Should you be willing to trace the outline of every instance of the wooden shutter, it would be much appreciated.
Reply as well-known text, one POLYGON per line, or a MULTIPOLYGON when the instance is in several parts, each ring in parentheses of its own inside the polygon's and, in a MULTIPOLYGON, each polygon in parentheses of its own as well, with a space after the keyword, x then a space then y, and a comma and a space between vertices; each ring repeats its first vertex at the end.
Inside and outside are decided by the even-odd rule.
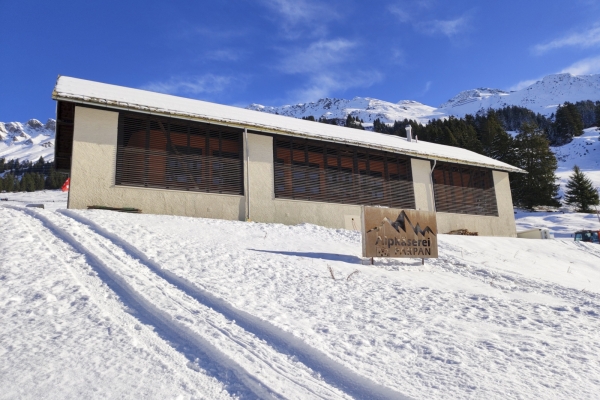
POLYGON ((274 136, 274 162, 275 198, 299 199, 324 202, 366 205, 379 205, 400 208, 414 209, 414 194, 409 158, 380 151, 311 140, 278 136, 274 136))
POLYGON ((195 191, 243 195, 243 159, 242 130, 217 125, 132 113, 121 112, 119 118, 119 127, 116 176, 116 185, 148 187, 176 190, 195 191))
POLYGON ((433 176, 436 207, 436 211, 463 214, 494 216, 498 216, 496 196, 493 180, 492 171, 488 169, 467 166, 456 164, 442 163, 438 163, 434 171, 433 176))

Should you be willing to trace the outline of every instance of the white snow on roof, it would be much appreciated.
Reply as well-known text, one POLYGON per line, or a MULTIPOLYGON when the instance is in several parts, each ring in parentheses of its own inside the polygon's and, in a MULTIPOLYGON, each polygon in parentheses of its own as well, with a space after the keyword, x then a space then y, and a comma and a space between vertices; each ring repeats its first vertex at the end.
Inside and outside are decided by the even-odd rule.
POLYGON ((520 169, 510 165, 465 149, 426 142, 408 142, 405 138, 308 121, 192 99, 63 76, 59 76, 53 94, 54 99, 97 105, 120 109, 131 110, 174 117, 212 122, 275 133, 316 139, 378 149, 427 159, 452 162, 514 172, 525 172, 520 169))

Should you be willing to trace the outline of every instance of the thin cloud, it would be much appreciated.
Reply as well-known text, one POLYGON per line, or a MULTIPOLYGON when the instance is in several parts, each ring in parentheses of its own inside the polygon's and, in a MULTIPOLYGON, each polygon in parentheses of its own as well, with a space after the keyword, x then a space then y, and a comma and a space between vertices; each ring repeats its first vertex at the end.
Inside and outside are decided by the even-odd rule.
POLYGON ((468 16, 463 16, 458 18, 450 20, 438 20, 426 21, 419 23, 415 25, 418 29, 427 34, 433 35, 439 33, 449 37, 452 37, 465 30, 468 25, 468 16))
POLYGON ((351 88, 364 87, 369 87, 383 79, 383 75, 377 71, 355 71, 351 73, 344 72, 336 73, 330 73, 324 72, 310 77, 305 87, 291 92, 290 97, 293 103, 302 103, 312 101, 331 96, 334 92, 351 88))
POLYGON ((350 62, 355 57, 359 43, 345 39, 318 40, 302 49, 286 50, 286 55, 276 69, 286 74, 306 76, 306 80, 303 87, 290 92, 289 97, 292 102, 304 102, 330 96, 333 92, 348 89, 354 87, 368 87, 381 80, 383 76, 378 71, 353 68, 350 62))
POLYGON ((468 29, 470 18, 469 13, 453 19, 423 19, 425 11, 429 17, 429 13, 434 2, 427 0, 422 1, 405 2, 388 6, 388 10, 401 23, 408 23, 412 25, 414 29, 422 33, 430 35, 442 34, 451 38, 468 29))
POLYGON ((339 18, 339 13, 330 4, 326 5, 320 2, 309 0, 261 0, 262 3, 276 15, 275 19, 283 30, 288 38, 296 38, 303 34, 308 33, 311 37, 319 36, 323 36, 327 30, 326 25, 328 21, 339 18))
POLYGON ((429 92, 430 88, 431 89, 433 82, 431 81, 427 81, 423 90, 420 94, 420 96, 422 96, 429 92))
POLYGON ((562 37, 543 44, 539 44, 533 47, 533 53, 540 55, 549 51, 566 47, 571 47, 588 48, 600 45, 600 26, 596 26, 587 30, 587 31, 569 34, 562 37))
POLYGON ((240 59, 241 53, 242 52, 234 50, 228 49, 220 49, 222 50, 211 51, 206 54, 206 58, 211 60, 220 61, 236 61, 240 59))
POLYGON ((596 74, 600 73, 600 56, 598 56, 580 60, 566 68, 561 71, 563 73, 570 73, 574 75, 581 75, 596 74))
POLYGON ((525 80, 521 81, 514 85, 509 88, 508 87, 508 91, 516 91, 521 90, 533 84, 542 79, 543 78, 538 78, 540 79, 535 79, 525 80))
POLYGON ((317 72, 332 65, 339 64, 345 61, 351 54, 352 50, 356 47, 356 43, 345 39, 336 39, 327 41, 323 40, 312 43, 305 49, 295 51, 284 58, 279 67, 282 72, 292 74, 317 72))
POLYGON ((212 94, 222 92, 230 86, 234 82, 233 78, 226 76, 222 76, 210 74, 206 74, 198 77, 184 78, 172 77, 164 81, 158 81, 150 82, 140 87, 141 89, 168 94, 187 94, 191 95, 208 94, 212 94))
POLYGON ((405 53, 402 49, 396 48, 392 48, 390 52, 389 53, 390 61, 395 64, 400 65, 404 65, 406 64, 406 60, 407 58, 405 53))
POLYGON ((411 19, 412 14, 405 8, 397 5, 393 5, 388 8, 388 9, 392 14, 396 16, 399 22, 404 23, 409 22, 411 19))

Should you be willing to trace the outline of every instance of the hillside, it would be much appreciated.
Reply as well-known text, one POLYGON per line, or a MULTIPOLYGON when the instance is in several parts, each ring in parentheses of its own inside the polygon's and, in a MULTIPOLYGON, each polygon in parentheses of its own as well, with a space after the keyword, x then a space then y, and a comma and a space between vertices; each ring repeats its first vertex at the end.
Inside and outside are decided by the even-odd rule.
POLYGON ((557 106, 567 101, 574 103, 578 101, 590 100, 595 101, 600 100, 600 74, 575 76, 567 73, 547 76, 527 87, 517 91, 507 92, 495 89, 475 89, 462 92, 441 105, 435 112, 461 117, 467 114, 474 114, 479 110, 491 108, 495 109, 507 106, 518 106, 527 108, 537 113, 548 116, 556 111, 557 106))
MULTIPOLYGON (((0 207, 0 251, 3 255, 0 291, 0 310, 5 322, 0 325, 1 385, 5 397, 19 397, 25 387, 31 397, 87 398, 92 397, 173 398, 336 398, 422 399, 462 398, 594 398, 600 390, 600 345, 596 337, 600 326, 600 247, 566 240, 535 240, 439 235, 440 258, 421 265, 420 260, 378 260, 369 266, 360 258, 360 236, 357 232, 329 229, 307 224, 295 226, 100 211, 42 210, 0 207)), ((578 226, 582 215, 573 214, 566 221, 578 226)), ((38 193, 31 193, 21 200, 37 202, 38 193)))
POLYGON ((393 103, 371 98, 356 97, 351 100, 331 98, 321 99, 315 102, 297 104, 278 107, 270 107, 252 103, 247 109, 299 118, 310 116, 317 118, 336 119, 345 119, 349 115, 362 119, 368 127, 376 118, 385 123, 392 123, 397 120, 412 119, 425 124, 432 118, 439 118, 446 115, 435 112, 435 108, 415 101, 405 100, 393 103))
POLYGON ((593 127, 584 130, 584 134, 578 137, 574 137, 572 142, 563 146, 551 148, 558 160, 558 167, 556 173, 560 180, 561 188, 561 193, 572 172, 574 166, 578 165, 582 171, 593 181, 595 187, 600 189, 600 132, 597 128, 593 127))
POLYGON ((5 158, 6 160, 17 159, 24 161, 26 160, 37 161, 41 155, 47 161, 53 160, 54 156, 55 119, 48 119, 46 123, 42 124, 39 120, 31 119, 25 123, 15 122, 4 123, 0 121, 0 158, 5 158))

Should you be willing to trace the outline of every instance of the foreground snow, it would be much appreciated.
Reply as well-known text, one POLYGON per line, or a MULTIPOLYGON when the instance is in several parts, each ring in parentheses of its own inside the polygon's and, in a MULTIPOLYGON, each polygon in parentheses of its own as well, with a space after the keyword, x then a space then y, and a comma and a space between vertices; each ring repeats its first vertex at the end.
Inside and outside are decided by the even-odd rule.
MULTIPOLYGON (((600 390, 600 246, 563 240, 533 240, 440 235, 440 258, 421 265, 420 260, 377 260, 374 266, 362 264, 359 233, 307 225, 290 226, 178 217, 89 211, 27 209, 12 206, 0 208, 0 314, 0 386, 5 397, 164 397, 401 398, 594 398, 600 390)), ((518 215, 520 224, 554 221, 546 215, 518 215)), ((585 216, 570 214, 564 226, 579 225, 585 216)))

